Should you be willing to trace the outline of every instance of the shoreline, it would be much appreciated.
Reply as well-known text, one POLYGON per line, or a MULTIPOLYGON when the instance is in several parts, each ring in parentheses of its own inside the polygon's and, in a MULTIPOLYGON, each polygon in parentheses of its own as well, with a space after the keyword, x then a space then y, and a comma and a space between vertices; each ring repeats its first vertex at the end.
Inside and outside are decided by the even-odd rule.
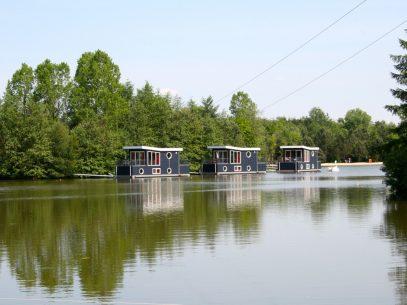
POLYGON ((335 166, 335 165, 339 167, 340 166, 372 166, 383 165, 383 162, 352 162, 350 163, 321 163, 321 167, 330 167, 335 166))

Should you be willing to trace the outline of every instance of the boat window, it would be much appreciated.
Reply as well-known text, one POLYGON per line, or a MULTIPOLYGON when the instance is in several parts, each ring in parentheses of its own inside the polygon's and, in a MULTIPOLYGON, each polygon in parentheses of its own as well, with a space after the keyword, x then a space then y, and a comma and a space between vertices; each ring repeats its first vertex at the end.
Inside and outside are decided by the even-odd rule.
POLYGON ((220 163, 228 163, 228 154, 227 150, 217 150, 213 152, 213 158, 215 162, 220 163))
POLYGON ((233 151, 232 149, 230 157, 230 163, 235 164, 240 164, 241 162, 241 152, 239 151, 233 151))
POLYGON ((157 152, 148 151, 147 155, 148 159, 148 165, 160 165, 160 154, 161 153, 157 152))
POLYGON ((291 161, 291 150, 286 150, 285 153, 285 161, 291 161))
POLYGON ((145 151, 132 151, 131 154, 131 159, 133 164, 136 165, 145 165, 146 163, 145 155, 145 151))
POLYGON ((295 154, 296 153, 295 157, 297 161, 302 161, 302 151, 300 150, 296 150, 295 154))
POLYGON ((306 150, 304 150, 304 161, 306 162, 310 162, 310 151, 306 150))

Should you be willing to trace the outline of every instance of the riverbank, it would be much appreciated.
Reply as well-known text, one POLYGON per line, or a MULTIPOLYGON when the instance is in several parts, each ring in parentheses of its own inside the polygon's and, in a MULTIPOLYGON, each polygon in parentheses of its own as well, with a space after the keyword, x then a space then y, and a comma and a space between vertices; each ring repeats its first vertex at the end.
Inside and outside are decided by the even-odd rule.
POLYGON ((321 163, 321 167, 331 167, 336 165, 337 166, 372 166, 383 165, 383 162, 352 162, 350 163, 321 163))

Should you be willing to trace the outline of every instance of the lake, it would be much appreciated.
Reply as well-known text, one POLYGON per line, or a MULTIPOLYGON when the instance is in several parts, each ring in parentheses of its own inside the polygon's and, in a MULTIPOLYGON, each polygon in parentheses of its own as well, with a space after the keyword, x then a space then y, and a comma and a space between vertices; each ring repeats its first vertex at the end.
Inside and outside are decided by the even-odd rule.
POLYGON ((378 166, 364 167, 342 167, 338 173, 331 173, 324 170, 320 173, 295 174, 237 175, 220 177, 158 178, 129 181, 123 180, 0 181, 0 304, 177 304, 181 305, 244 304, 339 304, 407 304, 407 204, 387 202, 383 173, 378 166))

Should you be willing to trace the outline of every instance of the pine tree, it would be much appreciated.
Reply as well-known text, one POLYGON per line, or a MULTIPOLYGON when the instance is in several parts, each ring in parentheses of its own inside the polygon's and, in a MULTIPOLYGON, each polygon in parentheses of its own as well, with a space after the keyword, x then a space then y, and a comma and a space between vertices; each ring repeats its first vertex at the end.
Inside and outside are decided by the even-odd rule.
MULTIPOLYGON (((400 117, 400 123, 395 129, 395 133, 393 138, 385 147, 384 161, 386 176, 386 184, 390 186, 391 193, 395 198, 406 199, 407 197, 407 114, 407 54, 403 55, 390 55, 395 64, 394 66, 398 73, 392 73, 392 77, 404 88, 391 89, 393 96, 402 102, 398 105, 389 105, 385 107, 394 114, 400 117)), ((400 46, 405 50, 407 50, 407 41, 400 39, 400 46)))

